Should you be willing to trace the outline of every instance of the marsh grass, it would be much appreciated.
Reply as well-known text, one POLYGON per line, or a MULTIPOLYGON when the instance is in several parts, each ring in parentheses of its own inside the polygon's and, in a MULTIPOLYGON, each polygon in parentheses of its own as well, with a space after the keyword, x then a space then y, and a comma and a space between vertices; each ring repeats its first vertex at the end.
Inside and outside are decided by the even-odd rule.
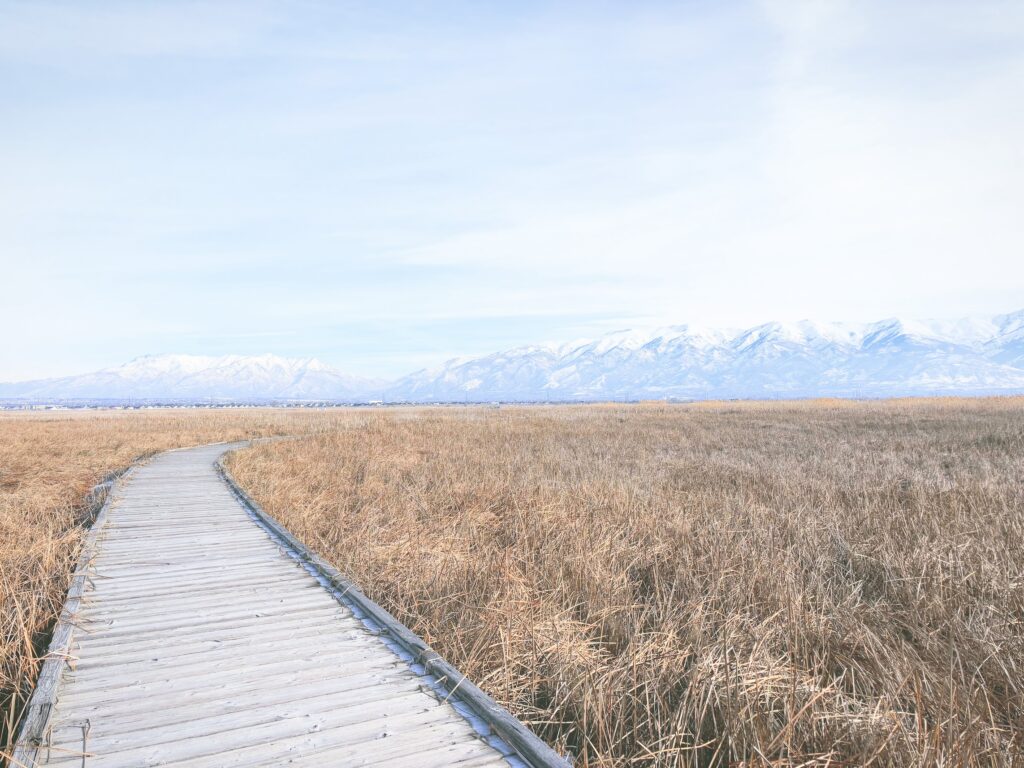
POLYGON ((207 442, 287 433, 299 439, 260 444, 231 457, 230 469, 259 502, 551 743, 589 766, 762 765, 1020 765, 1024 735, 1024 399, 560 407, 403 409, 316 412, 238 411, 0 415, 0 703, 5 744, 33 682, 83 536, 85 492, 105 474, 153 451, 207 442))
POLYGON ((900 766, 1009 765, 1020 762, 1024 739, 1024 400, 919 401, 476 409, 392 412, 308 439, 263 445, 233 456, 231 470, 260 503, 556 747, 574 753, 580 765, 896 765, 900 766))

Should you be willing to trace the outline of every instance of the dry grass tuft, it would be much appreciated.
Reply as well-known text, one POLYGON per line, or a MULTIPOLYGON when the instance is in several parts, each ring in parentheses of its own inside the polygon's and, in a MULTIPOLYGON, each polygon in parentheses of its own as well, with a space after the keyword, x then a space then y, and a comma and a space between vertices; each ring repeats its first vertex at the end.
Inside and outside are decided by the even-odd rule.
POLYGON ((234 456, 230 468, 258 501, 552 743, 578 754, 582 765, 1012 765, 1024 749, 1024 400, 702 404, 695 407, 643 406, 421 410, 382 413, 307 439, 266 444, 234 456))

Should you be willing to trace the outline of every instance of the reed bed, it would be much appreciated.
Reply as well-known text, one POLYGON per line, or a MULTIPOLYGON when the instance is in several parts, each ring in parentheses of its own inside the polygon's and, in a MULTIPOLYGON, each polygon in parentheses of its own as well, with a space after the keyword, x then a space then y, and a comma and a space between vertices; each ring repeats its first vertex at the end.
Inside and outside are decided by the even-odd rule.
POLYGON ((263 410, 0 414, 0 747, 6 751, 66 589, 88 517, 83 495, 104 475, 154 451, 207 442, 287 434, 299 439, 259 444, 230 458, 231 471, 260 503, 548 740, 587 766, 782 765, 1002 766, 1024 764, 1024 399, 828 402, 560 407, 404 409, 310 412, 263 410))
POLYGON ((64 600, 91 511, 84 507, 85 495, 103 476, 150 454, 172 448, 212 442, 323 430, 332 419, 345 418, 342 412, 316 413, 274 410, 204 410, 0 413, 0 764, 9 751, 22 708, 31 692, 53 625, 64 600))
POLYGON ((343 422, 307 439, 266 443, 232 456, 229 469, 262 505, 556 747, 573 753, 583 766, 1006 766, 1024 763, 1024 399, 719 404, 389 411, 343 422))

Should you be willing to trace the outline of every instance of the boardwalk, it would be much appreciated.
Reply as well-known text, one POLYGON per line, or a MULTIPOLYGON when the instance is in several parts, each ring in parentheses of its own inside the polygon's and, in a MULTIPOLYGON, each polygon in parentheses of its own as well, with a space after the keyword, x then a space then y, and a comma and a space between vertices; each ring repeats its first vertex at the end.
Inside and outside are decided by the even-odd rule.
POLYGON ((36 750, 25 733, 18 759, 28 764, 109 768, 161 765, 219 768, 226 766, 502 766, 527 764, 480 718, 392 642, 373 631, 240 502, 215 469, 214 462, 229 445, 169 452, 138 468, 120 483, 92 538, 81 600, 70 602, 69 660, 50 664, 53 692, 38 691, 33 703, 36 750))

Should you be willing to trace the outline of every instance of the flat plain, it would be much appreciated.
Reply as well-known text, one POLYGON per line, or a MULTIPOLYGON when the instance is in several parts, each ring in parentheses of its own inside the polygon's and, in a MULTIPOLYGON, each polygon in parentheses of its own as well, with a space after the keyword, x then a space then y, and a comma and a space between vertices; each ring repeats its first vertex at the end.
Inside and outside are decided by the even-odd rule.
POLYGON ((7 735, 31 686, 48 628, 59 608, 82 533, 82 496, 104 474, 152 451, 207 442, 287 433, 297 438, 258 444, 231 456, 230 471, 261 505, 557 748, 575 753, 579 765, 1013 765, 1024 748, 1024 399, 886 401, 329 410, 324 412, 253 410, 0 415, 0 670, 7 735))

